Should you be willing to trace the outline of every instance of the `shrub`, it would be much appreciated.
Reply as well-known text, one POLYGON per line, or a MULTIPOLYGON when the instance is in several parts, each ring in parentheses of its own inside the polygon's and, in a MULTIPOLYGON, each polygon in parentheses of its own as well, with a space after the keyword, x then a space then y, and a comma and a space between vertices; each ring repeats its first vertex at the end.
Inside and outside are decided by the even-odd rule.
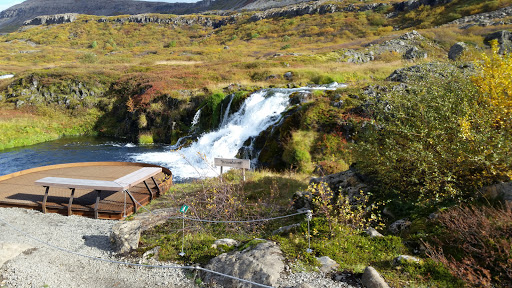
POLYGON ((363 231, 371 227, 383 228, 380 215, 378 212, 378 205, 374 204, 370 204, 369 194, 365 194, 361 191, 354 195, 350 195, 345 191, 341 190, 336 192, 332 191, 326 183, 319 183, 317 184, 312 184, 308 187, 308 191, 313 195, 313 203, 315 215, 320 215, 325 217, 332 233, 334 227, 340 226, 348 226, 357 231, 363 231))
POLYGON ((147 133, 143 133, 139 134, 138 140, 139 144, 144 145, 149 145, 154 143, 153 136, 150 132, 145 132, 147 133))
POLYGON ((478 75, 472 78, 473 83, 477 86, 481 94, 482 100, 489 103, 496 114, 497 121, 501 122, 500 125, 505 125, 504 121, 510 122, 510 118, 512 115, 512 55, 509 53, 502 55, 499 50, 498 42, 494 39, 491 44, 492 46, 492 51, 490 56, 482 53, 482 61, 477 61, 476 64, 480 71, 478 75))
POLYGON ((390 197, 396 196, 419 207, 432 207, 447 201, 463 201, 473 199, 478 196, 478 189, 483 185, 494 181, 507 179, 506 174, 510 167, 509 159, 512 138, 510 131, 496 128, 493 124, 493 115, 488 105, 479 101, 479 95, 476 89, 464 75, 457 75, 447 79, 427 79, 420 82, 407 93, 403 92, 390 93, 386 99, 377 99, 369 112, 374 118, 360 130, 359 141, 355 148, 357 164, 359 168, 377 182, 383 196, 390 197))
POLYGON ((473 287, 512 287, 512 238, 512 212, 510 205, 502 208, 466 206, 453 208, 439 214, 437 220, 444 228, 447 236, 435 239, 431 245, 426 245, 430 248, 428 253, 430 257, 446 266, 454 276, 459 277, 473 287))
POLYGON ((90 46, 90 47, 94 49, 95 47, 96 49, 98 45, 97 41, 93 41, 90 46))

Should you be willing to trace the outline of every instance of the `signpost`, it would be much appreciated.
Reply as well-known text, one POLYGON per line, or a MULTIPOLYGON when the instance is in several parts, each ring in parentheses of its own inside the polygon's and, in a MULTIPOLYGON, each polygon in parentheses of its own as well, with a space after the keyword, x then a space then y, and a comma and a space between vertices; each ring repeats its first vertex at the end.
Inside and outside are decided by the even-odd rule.
POLYGON ((230 159, 218 158, 214 158, 214 165, 216 166, 220 166, 221 170, 220 171, 220 178, 222 182, 222 178, 223 168, 224 166, 229 167, 242 169, 243 177, 243 181, 245 181, 245 169, 250 169, 250 160, 248 159, 230 159))

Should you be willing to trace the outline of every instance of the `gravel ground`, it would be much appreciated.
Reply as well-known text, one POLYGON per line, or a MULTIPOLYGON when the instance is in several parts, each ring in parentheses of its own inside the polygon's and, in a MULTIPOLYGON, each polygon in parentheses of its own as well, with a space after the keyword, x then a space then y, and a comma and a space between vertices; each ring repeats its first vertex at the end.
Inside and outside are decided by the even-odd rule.
MULTIPOLYGON (((104 259, 118 260, 112 252, 108 235, 116 221, 98 220, 77 216, 62 216, 54 213, 44 214, 38 211, 15 208, 0 208, 0 251, 3 246, 22 244, 24 252, 3 264, 0 260, 0 287, 70 287, 77 288, 88 287, 195 287, 192 280, 187 278, 183 270, 139 267, 135 267, 99 261, 64 252, 47 246, 12 229, 11 225, 37 239, 55 246, 81 254, 104 259), (25 250, 27 245, 34 248, 25 250)), ((352 287, 345 283, 335 282, 319 273, 297 273, 282 278, 279 287, 352 287)), ((159 263, 163 265, 174 265, 171 263, 159 263)))

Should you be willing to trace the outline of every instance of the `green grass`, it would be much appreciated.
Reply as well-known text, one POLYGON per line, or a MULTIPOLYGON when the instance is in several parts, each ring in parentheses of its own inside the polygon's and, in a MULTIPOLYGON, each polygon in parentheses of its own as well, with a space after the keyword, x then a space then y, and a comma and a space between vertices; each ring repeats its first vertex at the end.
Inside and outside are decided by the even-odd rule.
POLYGON ((0 150, 11 148, 31 145, 43 142, 57 139, 64 136, 73 136, 94 134, 93 127, 95 122, 99 116, 98 110, 90 109, 83 115, 77 117, 54 111, 51 115, 17 113, 11 110, 3 111, 0 115, 0 131, 3 131, 0 135, 0 150))

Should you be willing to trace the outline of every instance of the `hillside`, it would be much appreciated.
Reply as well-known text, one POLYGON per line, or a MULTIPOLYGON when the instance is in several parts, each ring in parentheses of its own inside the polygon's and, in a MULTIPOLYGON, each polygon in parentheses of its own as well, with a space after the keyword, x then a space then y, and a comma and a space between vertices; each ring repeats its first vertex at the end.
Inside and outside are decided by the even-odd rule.
POLYGON ((149 13, 176 14, 185 14, 198 13, 210 10, 254 10, 285 6, 310 1, 310 0, 265 1, 261 0, 205 0, 194 3, 177 3, 155 2, 128 0, 114 0, 110 1, 88 0, 81 0, 77 1, 67 0, 27 0, 0 13, 0 32, 10 32, 14 31, 18 28, 26 21, 34 18, 38 16, 71 13, 106 16, 119 15, 131 15, 149 13))

